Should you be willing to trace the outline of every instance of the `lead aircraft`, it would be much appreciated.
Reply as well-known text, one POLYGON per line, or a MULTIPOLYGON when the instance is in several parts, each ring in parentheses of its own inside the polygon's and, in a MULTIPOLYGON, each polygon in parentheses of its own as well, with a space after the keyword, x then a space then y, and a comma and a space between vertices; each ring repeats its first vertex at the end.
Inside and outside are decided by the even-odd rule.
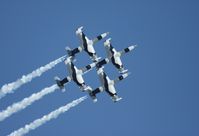
POLYGON ((106 37, 109 33, 109 32, 104 33, 91 40, 87 37, 83 31, 83 26, 79 27, 76 31, 76 35, 79 37, 81 44, 80 46, 72 50, 68 48, 68 53, 69 55, 74 57, 75 55, 76 54, 82 51, 83 50, 89 55, 93 62, 97 62, 100 58, 101 57, 98 57, 95 50, 93 46, 94 46, 94 44, 106 37))
POLYGON ((110 41, 112 39, 110 38, 108 39, 104 42, 105 50, 106 48, 107 55, 109 59, 116 68, 118 69, 119 73, 121 73, 122 74, 127 72, 129 70, 125 69, 124 68, 123 64, 121 60, 121 56, 131 51, 137 47, 137 45, 133 45, 126 48, 120 51, 117 51, 112 45, 110 41))

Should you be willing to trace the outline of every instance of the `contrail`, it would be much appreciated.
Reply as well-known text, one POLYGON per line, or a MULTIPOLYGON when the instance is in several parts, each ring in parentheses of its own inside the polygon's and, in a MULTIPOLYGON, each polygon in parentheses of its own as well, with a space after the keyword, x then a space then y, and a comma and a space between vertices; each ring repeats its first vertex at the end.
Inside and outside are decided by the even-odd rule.
POLYGON ((65 112, 69 110, 70 108, 74 107, 86 99, 87 99, 87 96, 83 96, 85 97, 82 97, 73 101, 70 103, 55 110, 48 114, 43 116, 42 118, 34 120, 34 121, 29 124, 25 125, 24 127, 17 130, 8 135, 9 136, 22 136, 26 134, 30 131, 33 130, 49 121, 52 119, 53 119, 57 118, 60 114, 65 112))
POLYGON ((59 87, 55 84, 51 86, 43 89, 40 92, 36 93, 35 93, 30 96, 23 99, 22 101, 14 103, 10 106, 8 106, 5 110, 0 112, 0 121, 2 121, 10 116, 15 113, 26 108, 26 107, 30 105, 34 102, 40 99, 44 96, 55 91, 57 89, 59 89, 59 87))
POLYGON ((13 82, 3 85, 1 89, 0 90, 0 99, 5 96, 5 95, 9 93, 13 93, 13 90, 15 90, 24 84, 25 84, 31 81, 33 78, 41 76, 43 73, 51 69, 59 63, 60 63, 64 60, 66 56, 63 56, 53 61, 48 64, 37 69, 26 75, 24 75, 19 79, 14 82, 13 82))

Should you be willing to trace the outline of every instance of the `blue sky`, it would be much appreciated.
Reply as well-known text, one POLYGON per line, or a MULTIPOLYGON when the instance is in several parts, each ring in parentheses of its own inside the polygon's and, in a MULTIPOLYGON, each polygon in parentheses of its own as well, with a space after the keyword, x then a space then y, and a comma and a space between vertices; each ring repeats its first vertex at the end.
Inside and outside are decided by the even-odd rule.
MULTIPOLYGON (((0 86, 13 81, 20 77, 49 62, 65 54, 64 46, 70 46, 73 48, 79 46, 79 40, 74 33, 76 28, 83 25, 87 36, 93 38, 99 34, 109 31, 113 46, 119 50, 124 48, 132 44, 138 44, 139 46, 135 51, 123 56, 123 61, 126 68, 132 73, 130 77, 116 85, 118 94, 124 99, 117 103, 113 103, 106 93, 102 93, 98 95, 98 102, 95 104, 89 99, 57 118, 27 134, 31 136, 56 135, 68 135, 72 136, 83 135, 92 135, 99 136, 104 135, 119 136, 123 135, 148 136, 174 136, 178 135, 185 136, 199 136, 199 108, 198 110, 199 96, 199 80, 198 45, 199 25, 198 7, 199 3, 195 0, 169 0, 165 1, 161 0, 125 0, 121 1, 107 0, 96 1, 86 0, 82 1, 72 0, 58 0, 12 1, 0 0, 0 59, 1 65, 0 76, 1 74, 0 86)), ((17 113, 0 123, 0 135, 4 136, 21 127, 71 101, 84 95, 73 82, 67 85, 65 94, 59 91, 46 96, 40 101, 36 102, 24 110, 17 113)), ((0 100, 0 110, 4 109, 8 106, 54 83, 53 77, 57 75, 63 78, 68 74, 63 63, 38 78, 34 79, 31 83, 27 84, 16 90, 14 94, 10 94, 0 100)), ((86 83, 95 88, 100 85, 94 69, 85 76, 86 83)), ((82 67, 92 62, 86 53, 82 53, 77 56, 76 66, 82 67)), ((111 78, 115 78, 118 74, 115 68, 110 63, 104 68, 111 78)), ((105 57, 105 51, 103 45, 103 40, 95 46, 98 56, 105 57)))

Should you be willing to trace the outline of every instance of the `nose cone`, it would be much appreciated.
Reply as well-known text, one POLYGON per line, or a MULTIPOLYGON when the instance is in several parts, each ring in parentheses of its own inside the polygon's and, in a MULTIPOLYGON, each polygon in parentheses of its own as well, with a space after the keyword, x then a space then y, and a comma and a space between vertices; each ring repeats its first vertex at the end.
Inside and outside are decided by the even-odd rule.
POLYGON ((83 26, 79 27, 78 29, 82 30, 83 28, 83 26))
POLYGON ((82 32, 83 26, 79 27, 76 31, 76 35, 80 34, 82 32))
POLYGON ((110 44, 110 42, 111 38, 107 39, 104 43, 104 46, 109 46, 110 44))

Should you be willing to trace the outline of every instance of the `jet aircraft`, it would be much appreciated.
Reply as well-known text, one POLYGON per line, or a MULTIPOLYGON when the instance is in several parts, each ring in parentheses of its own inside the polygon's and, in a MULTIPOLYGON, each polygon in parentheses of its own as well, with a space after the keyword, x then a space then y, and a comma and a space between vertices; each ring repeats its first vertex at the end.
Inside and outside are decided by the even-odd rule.
POLYGON ((126 48, 121 51, 117 52, 119 51, 116 51, 116 50, 112 45, 110 41, 112 39, 111 38, 107 39, 104 43, 104 44, 107 54, 108 57, 114 66, 118 69, 119 73, 121 73, 122 74, 127 72, 129 70, 125 69, 124 68, 123 64, 121 60, 121 56, 125 54, 126 53, 130 52, 131 51, 137 47, 137 45, 133 45, 126 48))
POLYGON ((107 75, 104 70, 104 67, 102 65, 106 64, 110 61, 107 58, 101 61, 96 64, 97 71, 97 75, 98 74, 101 85, 100 87, 96 88, 96 89, 91 91, 92 88, 90 88, 90 85, 88 89, 90 90, 89 92, 90 92, 89 94, 94 101, 95 102, 97 101, 96 94, 97 94, 104 91, 107 92, 113 101, 116 102, 122 99, 122 98, 118 96, 115 88, 115 84, 116 84, 120 81, 126 78, 129 74, 130 73, 125 73, 121 75, 117 78, 115 80, 111 80, 107 75))
POLYGON ((78 86, 79 86, 80 90, 85 91, 87 91, 88 87, 89 86, 85 84, 83 77, 84 74, 89 71, 94 67, 95 67, 95 63, 90 64, 80 69, 77 68, 74 64, 71 58, 72 57, 68 57, 65 61, 65 63, 67 67, 69 74, 70 75, 61 80, 60 79, 59 77, 55 77, 55 80, 57 84, 60 88, 60 89, 64 90, 64 85, 68 83, 73 80, 78 86))
POLYGON ((80 42, 80 46, 76 48, 71 50, 71 49, 68 48, 68 53, 69 55, 74 57, 75 55, 76 54, 80 52, 82 52, 83 49, 88 55, 89 55, 93 62, 97 62, 100 58, 101 57, 98 57, 95 50, 93 46, 99 41, 106 37, 109 33, 109 32, 104 33, 91 40, 91 39, 88 38, 83 31, 83 26, 79 27, 76 31, 76 35, 79 37, 81 44, 80 42))

